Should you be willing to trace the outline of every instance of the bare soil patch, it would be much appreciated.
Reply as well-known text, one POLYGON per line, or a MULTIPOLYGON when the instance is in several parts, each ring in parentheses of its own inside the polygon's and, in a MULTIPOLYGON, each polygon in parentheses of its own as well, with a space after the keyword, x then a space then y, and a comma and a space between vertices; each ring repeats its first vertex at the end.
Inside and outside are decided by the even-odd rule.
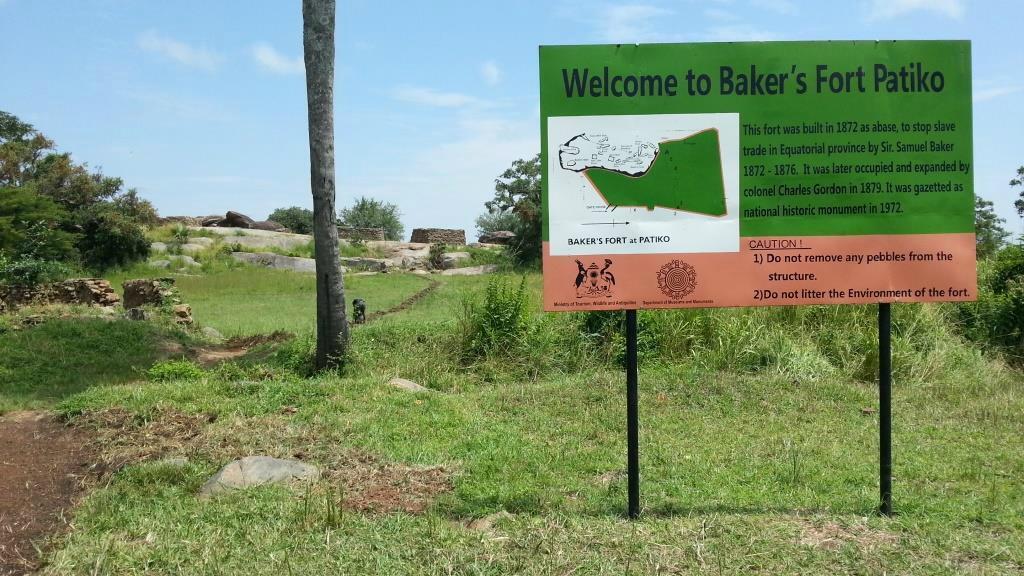
MULTIPOLYGON (((364 513, 422 513, 438 496, 452 489, 452 471, 444 467, 420 467, 384 461, 375 455, 351 448, 344 448, 344 440, 324 430, 291 422, 287 417, 237 418, 211 426, 218 418, 213 414, 190 415, 173 409, 164 409, 142 418, 119 407, 80 415, 74 423, 92 431, 93 442, 104 474, 110 474, 130 464, 174 457, 205 460, 220 464, 249 455, 263 455, 307 461, 318 466, 324 475, 318 490, 328 490, 340 496, 342 508, 364 513)), ((289 415, 297 411, 293 408, 283 412, 289 415)))
POLYGON ((64 529, 68 524, 67 512, 81 492, 86 478, 94 474, 95 457, 85 431, 65 426, 46 412, 22 412, 0 416, 0 575, 28 574, 39 567, 38 547, 44 546, 48 538, 64 529))
POLYGON ((869 527, 866 523, 856 523, 845 525, 829 520, 817 522, 809 520, 802 522, 800 540, 802 545, 834 551, 839 549, 846 544, 852 544, 863 550, 870 550, 878 547, 899 544, 899 534, 883 530, 869 527))
POLYGON ((283 331, 276 331, 272 333, 241 337, 232 337, 219 346, 199 348, 194 353, 196 361, 203 366, 209 367, 224 361, 233 360, 245 356, 256 346, 283 342, 294 338, 293 334, 283 331))

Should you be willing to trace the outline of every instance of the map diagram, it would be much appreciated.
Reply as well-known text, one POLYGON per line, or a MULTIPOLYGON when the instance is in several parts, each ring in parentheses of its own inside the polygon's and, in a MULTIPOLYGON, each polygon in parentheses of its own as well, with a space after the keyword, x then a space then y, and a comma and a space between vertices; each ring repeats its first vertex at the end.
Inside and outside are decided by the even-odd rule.
MULTIPOLYGON (((664 254, 731 252, 739 251, 740 122, 738 113, 699 113, 691 114, 617 114, 597 116, 553 116, 546 119, 544 197, 550 254, 579 256, 651 253, 664 254)), ((580 258, 585 265, 602 260, 580 258)))
POLYGON ((582 173, 612 209, 620 206, 641 207, 651 210, 658 207, 718 217, 727 214, 726 199, 718 130, 712 128, 699 131, 687 137, 653 143, 637 140, 625 143, 610 141, 606 134, 579 134, 559 147, 559 163, 562 169, 582 173))

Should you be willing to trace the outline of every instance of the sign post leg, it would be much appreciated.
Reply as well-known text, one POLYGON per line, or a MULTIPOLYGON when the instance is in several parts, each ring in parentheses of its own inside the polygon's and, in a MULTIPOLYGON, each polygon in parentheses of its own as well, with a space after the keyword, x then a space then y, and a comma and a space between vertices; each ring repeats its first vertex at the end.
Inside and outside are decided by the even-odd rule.
POLYGON ((878 308, 879 360, 879 398, 880 402, 879 417, 880 491, 880 513, 885 516, 893 515, 892 502, 892 464, 891 441, 891 312, 889 303, 879 303, 878 308))
POLYGON ((627 389, 627 465, 628 487, 628 517, 633 520, 640 516, 639 490, 638 404, 638 371, 637 348, 637 310, 626 310, 626 355, 627 389))

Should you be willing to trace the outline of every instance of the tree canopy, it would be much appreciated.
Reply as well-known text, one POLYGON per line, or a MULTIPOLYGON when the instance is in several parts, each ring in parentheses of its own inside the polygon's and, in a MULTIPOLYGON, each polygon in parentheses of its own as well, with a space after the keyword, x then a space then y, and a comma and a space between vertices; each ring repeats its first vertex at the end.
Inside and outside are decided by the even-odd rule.
POLYGON ((361 228, 383 228, 386 240, 401 240, 404 230, 400 219, 401 213, 396 205, 365 197, 359 197, 350 208, 343 208, 339 213, 341 223, 346 226, 361 228))

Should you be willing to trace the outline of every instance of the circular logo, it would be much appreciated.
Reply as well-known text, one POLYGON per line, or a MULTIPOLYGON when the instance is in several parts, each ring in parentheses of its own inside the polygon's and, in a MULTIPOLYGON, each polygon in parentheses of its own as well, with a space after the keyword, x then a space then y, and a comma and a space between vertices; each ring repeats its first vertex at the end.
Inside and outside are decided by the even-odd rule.
POLYGON ((689 264, 680 260, 672 260, 661 267, 657 275, 658 284, 661 291, 666 295, 674 299, 681 299, 694 291, 697 284, 697 276, 695 268, 689 264))

